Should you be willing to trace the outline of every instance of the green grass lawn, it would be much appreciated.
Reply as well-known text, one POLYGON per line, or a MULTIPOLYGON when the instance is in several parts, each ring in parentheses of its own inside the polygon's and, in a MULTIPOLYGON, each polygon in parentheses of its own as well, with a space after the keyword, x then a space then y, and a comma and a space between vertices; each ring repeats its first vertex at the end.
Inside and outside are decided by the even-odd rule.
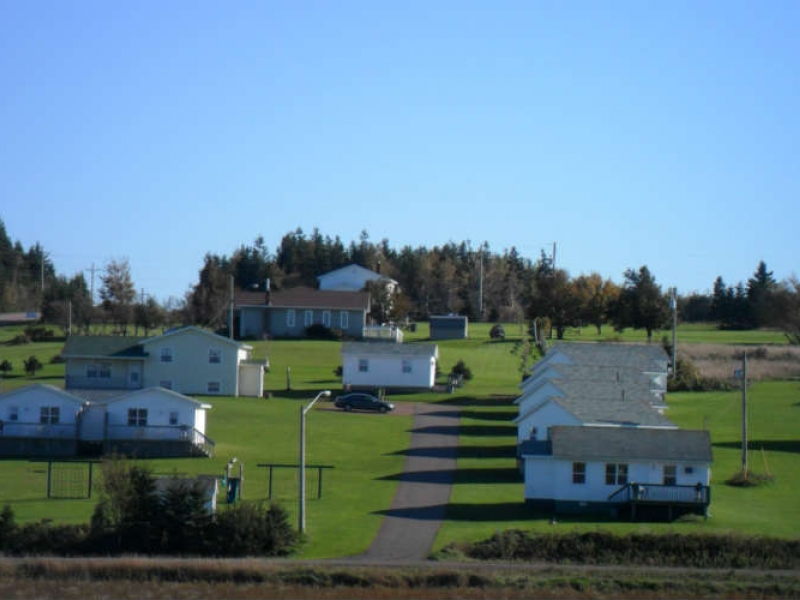
MULTIPOLYGON (((472 370, 474 378, 454 394, 424 393, 391 395, 392 400, 445 402, 462 404, 459 468, 446 521, 436 542, 437 549, 453 541, 476 540, 508 527, 551 531, 549 516, 531 514, 523 504, 523 485, 514 465, 515 407, 509 401, 518 393, 519 359, 511 351, 525 332, 519 325, 506 324, 506 341, 489 340, 490 324, 470 324, 470 339, 438 342, 443 376, 461 359, 472 370)), ((599 528, 620 531, 735 531, 800 538, 800 473, 796 474, 800 447, 800 386, 790 382, 765 382, 753 386, 750 393, 751 467, 760 473, 768 469, 776 476, 773 484, 749 489, 727 487, 722 483, 739 468, 739 393, 669 394, 669 416, 683 428, 710 427, 714 447, 711 519, 691 519, 671 524, 640 524, 563 520, 557 528, 599 528)), ((308 417, 308 464, 331 464, 336 469, 324 473, 322 500, 316 499, 316 472, 308 472, 307 541, 300 554, 304 557, 329 557, 349 555, 365 550, 380 526, 380 512, 390 505, 410 436, 411 417, 340 413, 323 402, 308 417)), ((271 368, 264 385, 272 394, 271 400, 215 397, 207 399, 213 406, 208 415, 208 433, 217 443, 214 459, 169 459, 148 461, 155 473, 222 474, 227 461, 234 456, 245 465, 244 500, 266 501, 268 471, 255 465, 268 462, 297 463, 300 407, 321 389, 341 390, 341 381, 333 372, 341 363, 339 342, 276 340, 252 343, 256 357, 270 357, 271 368), (287 367, 291 389, 287 392, 287 367)), ((20 522, 49 518, 62 522, 86 522, 96 500, 45 500, 46 464, 23 461, 0 461, 0 503, 10 503, 20 522)), ((4 392, 36 381, 63 385, 63 365, 48 362, 61 351, 62 341, 13 346, 3 344, 14 330, 0 329, 0 360, 11 360, 16 370, 2 382, 4 392), (24 376, 21 361, 34 353, 46 367, 33 379, 24 376)), ((678 342, 777 344, 786 342, 776 331, 722 332, 711 326, 681 325, 678 342)), ((298 479, 295 471, 278 470, 273 485, 274 499, 285 506, 296 523, 298 479)), ((406 332, 406 342, 428 341, 428 324, 420 323, 416 333, 406 332)), ((567 340, 608 339, 585 327, 579 336, 570 330, 567 340)), ((626 331, 621 340, 644 342, 643 332, 626 331)))

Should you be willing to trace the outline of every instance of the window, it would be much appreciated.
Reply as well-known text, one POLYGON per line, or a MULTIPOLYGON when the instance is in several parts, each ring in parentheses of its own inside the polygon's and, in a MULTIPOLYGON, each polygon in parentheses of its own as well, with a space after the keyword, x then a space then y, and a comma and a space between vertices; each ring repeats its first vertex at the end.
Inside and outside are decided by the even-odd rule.
POLYGON ((169 425, 174 426, 178 425, 178 412, 176 411, 171 411, 169 414, 169 425))
POLYGON ((346 330, 349 326, 349 313, 345 311, 341 311, 340 314, 340 325, 341 329, 346 330))
POLYGON ((100 378, 109 379, 111 376, 111 366, 108 364, 102 364, 104 365, 100 365, 99 372, 99 376, 100 378))
POLYGON ((326 328, 330 328, 331 326, 331 313, 329 310, 325 310, 322 314, 322 323, 326 328))
POLYGON ((171 380, 162 380, 159 382, 159 386, 163 388, 171 390, 172 388, 172 384, 171 380))
POLYGON ((167 347, 161 349, 160 354, 160 362, 165 362, 169 363, 173 362, 173 356, 171 348, 167 347))
POLYGON ((129 408, 128 411, 128 426, 140 427, 147 425, 147 419, 148 413, 147 409, 137 408, 129 408))
POLYGON ((402 372, 405 373, 411 373, 412 371, 412 365, 411 361, 407 360, 402 360, 402 372))
POLYGON ((130 381, 133 383, 138 383, 139 381, 139 373, 134 371, 130 373, 130 381))
POLYGON ((677 484, 677 470, 675 465, 663 465, 663 485, 669 486, 673 486, 677 484))
POLYGON ((572 480, 573 484, 586 484, 586 463, 582 462, 572 462, 572 480))
POLYGON ((207 392, 210 393, 219 393, 221 388, 221 385, 219 381, 209 381, 207 384, 207 392))
POLYGON ((359 372, 368 372, 369 370, 369 363, 367 359, 359 359, 358 368, 359 366, 359 372))
POLYGON ((208 352, 208 362, 211 364, 220 364, 222 361, 222 351, 218 348, 210 348, 208 352))
POLYGON ((98 377, 98 370, 96 365, 87 365, 86 372, 87 378, 94 378, 98 377))
POLYGON ((313 323, 313 311, 311 310, 305 310, 304 313, 304 326, 308 327, 312 325, 313 323))
POLYGON ((690 475, 694 473, 694 470, 692 466, 686 466, 684 469, 684 473, 688 475, 690 475))
POLYGON ((294 328, 295 326, 295 310, 293 309, 288 309, 286 315, 286 326, 289 328, 294 328))
POLYGON ((50 407, 44 406, 40 408, 40 424, 58 424, 60 420, 60 408, 56 406, 50 407))
POLYGON ((625 485, 628 481, 628 464, 620 464, 606 463, 606 485, 625 485))
POLYGON ((11 421, 18 421, 19 410, 17 406, 10 406, 8 410, 8 420, 11 421))

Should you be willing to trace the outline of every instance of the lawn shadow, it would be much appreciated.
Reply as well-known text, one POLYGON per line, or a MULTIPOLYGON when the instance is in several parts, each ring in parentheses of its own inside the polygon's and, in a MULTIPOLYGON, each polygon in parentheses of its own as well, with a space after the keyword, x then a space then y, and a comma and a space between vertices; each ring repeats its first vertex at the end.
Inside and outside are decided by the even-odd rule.
POLYGON ((491 421, 502 421, 509 422, 518 416, 518 413, 507 411, 485 411, 465 410, 460 413, 461 418, 467 419, 491 421))
MULTIPOLYGON (((796 453, 800 454, 800 440, 748 440, 748 450, 756 452, 762 450, 773 452, 779 452, 796 453)), ((741 442, 718 442, 711 445, 720 448, 741 449, 741 442)))
POLYGON ((521 501, 516 503, 456 504, 440 504, 418 507, 398 508, 376 511, 372 514, 417 520, 440 520, 478 522, 491 522, 514 521, 540 519, 550 519, 552 514, 534 510, 521 501))
MULTIPOLYGON (((516 445, 491 446, 459 445, 457 449, 458 458, 515 458, 516 454, 516 445)), ((454 448, 450 447, 419 447, 395 451, 387 455, 398 455, 414 457, 450 458, 454 456, 454 448)))
POLYGON ((489 407, 504 406, 510 406, 518 396, 494 395, 488 398, 486 397, 460 396, 452 397, 435 402, 441 404, 459 406, 485 406, 489 407))
POLYGON ((411 429, 411 433, 418 434, 452 435, 473 436, 477 437, 490 436, 512 436, 516 434, 516 426, 511 425, 440 425, 420 427, 411 429))
POLYGON ((452 484, 483 484, 506 483, 522 483, 522 476, 517 468, 474 468, 446 470, 434 470, 402 472, 384 476, 376 479, 383 481, 401 481, 415 483, 452 484))
MULTIPOLYGON (((321 390, 289 390, 281 389, 279 390, 264 390, 269 394, 271 398, 295 400, 306 400, 311 401, 321 390)), ((323 398, 324 401, 332 400, 336 393, 332 390, 332 394, 330 398, 323 398)))

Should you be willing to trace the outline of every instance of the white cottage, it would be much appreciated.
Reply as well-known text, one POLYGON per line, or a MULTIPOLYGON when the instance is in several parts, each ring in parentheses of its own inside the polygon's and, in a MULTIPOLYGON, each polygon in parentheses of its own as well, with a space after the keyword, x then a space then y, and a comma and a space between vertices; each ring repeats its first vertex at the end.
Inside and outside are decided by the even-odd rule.
POLYGON ((405 344, 394 344, 378 342, 344 342, 342 346, 343 372, 343 385, 346 389, 353 388, 431 389, 435 385, 436 369, 438 358, 438 345, 423 343, 405 344))
POLYGON ((104 438, 111 441, 122 440, 153 441, 188 441, 202 445, 206 437, 206 411, 212 406, 158 386, 136 391, 110 399, 106 404, 106 429, 104 438))
POLYGON ((14 390, 0 396, 0 451, 5 454, 23 454, 35 448, 36 444, 33 440, 61 440, 65 443, 59 445, 64 447, 59 453, 70 452, 77 438, 77 424, 85 402, 81 398, 50 385, 44 384, 36 384, 14 390))
POLYGON ((588 511, 608 511, 614 514, 626 513, 635 518, 660 513, 671 519, 686 513, 705 514, 710 501, 710 466, 712 461, 711 440, 707 431, 613 427, 553 426, 546 441, 527 441, 522 448, 522 458, 525 464, 525 498, 527 503, 559 512, 588 511))

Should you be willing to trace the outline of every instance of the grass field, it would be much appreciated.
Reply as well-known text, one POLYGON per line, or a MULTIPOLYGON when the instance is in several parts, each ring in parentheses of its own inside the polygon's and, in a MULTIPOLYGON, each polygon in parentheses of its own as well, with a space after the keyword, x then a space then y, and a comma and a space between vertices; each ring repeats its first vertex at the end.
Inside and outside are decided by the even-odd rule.
MULTIPOLYGON (((523 503, 523 487, 514 462, 515 429, 511 421, 517 411, 510 403, 520 381, 519 358, 511 352, 524 333, 518 325, 506 325, 506 341, 489 341, 489 324, 471 324, 469 340, 439 342, 441 372, 446 373, 460 359, 473 371, 474 379, 454 394, 423 393, 392 396, 392 400, 458 403, 462 408, 459 468, 446 521, 436 542, 437 549, 453 541, 477 540, 507 527, 551 531, 549 516, 528 513, 523 503)), ((800 475, 796 468, 800 446, 800 385, 785 381, 755 383, 750 392, 751 466, 757 471, 771 471, 775 482, 760 488, 733 488, 722 484, 739 466, 739 393, 669 394, 669 417, 684 428, 710 428, 714 447, 712 519, 692 519, 671 524, 638 524, 584 521, 559 521, 557 528, 598 528, 614 530, 735 531, 800 538, 800 475)), ((394 493, 410 435, 411 417, 352 414, 331 411, 323 401, 308 417, 308 463, 333 465, 335 469, 324 473, 322 500, 316 499, 316 472, 308 473, 308 538, 300 557, 332 557, 359 553, 368 546, 394 493)), ((259 462, 297 463, 300 407, 320 390, 341 388, 334 371, 342 362, 337 342, 275 340, 253 343, 257 357, 269 356, 271 368, 264 381, 272 399, 209 398, 208 435, 218 443, 214 459, 168 459, 149 462, 156 473, 221 474, 227 461, 235 455, 245 466, 244 498, 248 501, 266 501, 268 470, 255 467, 259 462)), ((20 522, 50 518, 62 523, 87 521, 96 500, 45 500, 46 464, 23 461, 0 461, 0 503, 11 503, 20 522)), ((2 344, 15 332, 5 328, 0 331, 0 360, 9 359, 16 369, 2 384, 6 391, 35 381, 63 385, 63 365, 48 363, 63 345, 61 341, 15 346, 2 344), (34 353, 46 367, 34 380, 22 375, 22 360, 34 353)), ((722 332, 708 326, 680 326, 679 343, 690 337, 700 342, 770 345, 786 343, 776 331, 722 332)), ((275 471, 274 495, 296 519, 298 479, 293 470, 275 471)), ((427 340, 427 324, 420 324, 416 333, 406 333, 406 341, 427 340)), ((607 339, 586 328, 580 337, 569 331, 566 339, 607 339)), ((622 340, 644 342, 643 332, 625 332, 622 340)))

